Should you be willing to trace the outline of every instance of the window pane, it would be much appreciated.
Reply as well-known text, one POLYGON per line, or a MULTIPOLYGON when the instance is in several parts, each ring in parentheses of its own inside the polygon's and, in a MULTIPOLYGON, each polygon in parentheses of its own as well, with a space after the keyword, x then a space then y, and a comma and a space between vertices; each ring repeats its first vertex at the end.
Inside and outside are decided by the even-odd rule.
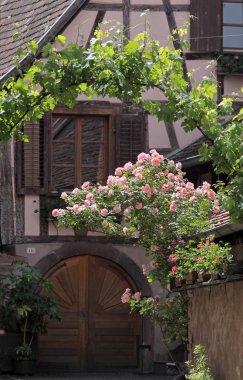
POLYGON ((90 143, 92 144, 82 144, 82 156, 81 161, 82 159, 82 165, 89 166, 103 166, 104 159, 103 150, 103 144, 94 144, 90 143))
POLYGON ((89 181, 93 183, 100 182, 98 183, 102 183, 104 180, 104 169, 102 168, 82 167, 82 182, 89 181))
POLYGON ((241 3, 224 3, 223 6, 223 23, 243 24, 243 4, 241 3))
POLYGON ((75 171, 74 166, 72 167, 58 167, 53 165, 52 170, 52 188, 55 190, 59 191, 68 190, 72 190, 75 186, 75 171))
POLYGON ((52 128, 52 138, 55 140, 64 140, 62 139, 74 140, 74 120, 69 118, 55 118, 53 119, 52 128))
POLYGON ((91 141, 98 142, 103 141, 104 135, 104 120, 103 118, 99 118, 87 119, 86 118, 82 120, 82 140, 85 141, 91 141))
POLYGON ((223 47, 226 48, 226 47, 231 48, 243 48, 243 27, 238 27, 224 26, 223 29, 223 47))
POLYGON ((52 158, 53 164, 74 164, 75 147, 74 143, 68 143, 56 142, 57 141, 53 142, 53 156, 52 158))

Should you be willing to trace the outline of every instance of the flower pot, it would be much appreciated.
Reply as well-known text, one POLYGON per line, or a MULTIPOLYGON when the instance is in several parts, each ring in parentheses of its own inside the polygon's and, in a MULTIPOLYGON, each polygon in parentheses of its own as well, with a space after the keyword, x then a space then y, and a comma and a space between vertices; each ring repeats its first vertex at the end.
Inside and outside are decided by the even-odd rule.
POLYGON ((211 273, 211 280, 218 280, 219 278, 219 274, 217 273, 211 273))
POLYGON ((197 281, 200 282, 205 282, 209 281, 211 277, 210 274, 202 273, 198 273, 198 276, 197 281))
POLYGON ((13 372, 13 366, 12 359, 15 353, 15 350, 16 346, 20 345, 22 341, 22 334, 20 333, 12 333, 6 332, 1 335, 0 336, 0 373, 4 373, 13 372))
POLYGON ((33 375, 36 371, 36 360, 32 359, 14 359, 13 362, 13 370, 15 374, 22 375, 33 375))
POLYGON ((177 288, 182 286, 182 279, 178 278, 175 278, 175 287, 177 287, 177 288))
POLYGON ((75 236, 79 237, 83 237, 87 236, 88 230, 89 229, 74 229, 74 232, 75 236))
POLYGON ((194 271, 194 272, 187 273, 186 278, 186 284, 194 284, 196 282, 197 278, 198 277, 197 272, 194 271))

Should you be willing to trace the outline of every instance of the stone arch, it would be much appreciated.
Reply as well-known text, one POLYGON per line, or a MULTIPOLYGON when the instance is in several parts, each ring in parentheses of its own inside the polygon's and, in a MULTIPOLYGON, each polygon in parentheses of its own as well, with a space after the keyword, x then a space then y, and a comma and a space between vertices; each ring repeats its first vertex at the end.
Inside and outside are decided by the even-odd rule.
POLYGON ((84 255, 91 255, 101 257, 109 260, 119 265, 122 269, 126 271, 128 275, 132 278, 136 286, 137 290, 141 291, 144 296, 151 296, 152 292, 151 288, 141 270, 137 264, 129 257, 125 254, 121 252, 111 243, 106 243, 87 241, 82 241, 78 242, 71 242, 65 243, 59 248, 55 250, 49 252, 46 256, 41 259, 35 264, 38 269, 44 274, 51 273, 56 270, 57 266, 64 260, 72 257, 84 255))

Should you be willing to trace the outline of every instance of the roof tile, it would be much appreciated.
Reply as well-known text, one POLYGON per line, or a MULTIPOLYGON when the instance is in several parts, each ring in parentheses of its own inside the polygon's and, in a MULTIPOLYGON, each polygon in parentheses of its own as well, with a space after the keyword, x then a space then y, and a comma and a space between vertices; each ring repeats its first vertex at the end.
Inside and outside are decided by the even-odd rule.
POLYGON ((18 48, 34 38, 38 41, 53 24, 56 20, 67 8, 72 2, 72 0, 2 0, 0 4, 0 63, 1 61, 0 70, 0 76, 4 75, 13 65, 13 58, 18 48), (18 30, 22 35, 22 39, 19 41, 13 41, 12 36, 15 31, 12 24, 18 22, 20 26, 18 30))

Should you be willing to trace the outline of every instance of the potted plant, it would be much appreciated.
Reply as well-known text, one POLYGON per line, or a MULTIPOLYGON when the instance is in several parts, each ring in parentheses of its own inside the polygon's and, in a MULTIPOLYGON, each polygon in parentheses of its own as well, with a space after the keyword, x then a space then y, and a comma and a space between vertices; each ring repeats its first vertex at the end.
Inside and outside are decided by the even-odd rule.
POLYGON ((35 348, 36 336, 38 333, 43 334, 47 334, 47 318, 59 320, 58 305, 58 299, 51 294, 52 289, 52 285, 49 280, 44 277, 37 268, 31 266, 25 262, 15 261, 12 270, 0 283, 0 293, 2 296, 0 302, 0 309, 3 322, 7 321, 10 316, 21 335, 21 343, 16 346, 13 364, 14 371, 19 374, 33 374, 35 366, 35 348))

